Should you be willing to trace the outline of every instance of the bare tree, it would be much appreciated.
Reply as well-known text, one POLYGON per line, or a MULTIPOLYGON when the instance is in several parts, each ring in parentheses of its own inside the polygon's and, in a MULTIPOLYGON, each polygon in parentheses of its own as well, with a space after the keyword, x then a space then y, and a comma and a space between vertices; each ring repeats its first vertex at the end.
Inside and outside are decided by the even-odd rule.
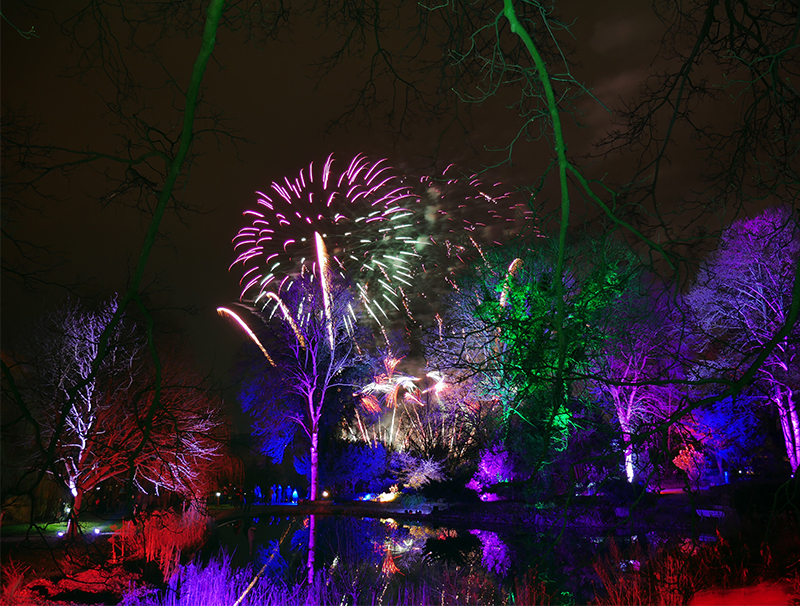
POLYGON ((685 378, 680 350, 681 344, 673 325, 674 315, 670 308, 672 294, 664 291, 659 292, 651 288, 650 292, 642 293, 635 287, 628 291, 600 328, 606 336, 606 342, 592 357, 587 374, 592 390, 601 397, 601 404, 612 410, 619 424, 624 448, 624 465, 628 482, 633 482, 637 471, 634 438, 670 416, 685 399, 684 388, 677 392, 673 382, 685 378))
POLYGON ((47 470, 66 485, 73 498, 74 520, 80 515, 84 494, 105 480, 119 473, 118 462, 111 462, 105 442, 109 441, 109 411, 115 409, 115 402, 132 397, 138 362, 144 343, 143 337, 131 322, 125 319, 117 324, 107 343, 108 354, 97 362, 101 338, 118 309, 118 301, 113 299, 94 310, 88 310, 76 302, 69 302, 40 324, 32 340, 32 360, 25 385, 28 398, 19 398, 18 404, 36 421, 38 428, 36 435, 40 455, 45 461, 49 449, 53 454, 53 462, 47 470))
POLYGON ((221 400, 209 384, 207 377, 189 366, 175 351, 165 361, 160 387, 157 388, 151 364, 147 374, 149 381, 139 385, 138 397, 129 402, 116 422, 119 429, 115 435, 120 444, 113 449, 117 458, 125 457, 134 463, 133 480, 144 492, 167 490, 179 494, 194 505, 199 505, 208 494, 226 461, 227 424, 221 400), (125 440, 125 436, 136 437, 143 429, 149 433, 145 446, 137 453, 132 449, 139 444, 134 438, 125 440), (157 392, 160 404, 154 407, 157 392))
POLYGON ((203 481, 210 463, 220 457, 223 422, 219 402, 204 385, 199 374, 182 368, 174 358, 166 360, 158 384, 154 367, 144 352, 145 336, 126 316, 113 333, 108 352, 96 367, 101 336, 118 309, 118 301, 113 299, 92 310, 72 301, 51 315, 35 331, 26 373, 20 382, 20 397, 14 400, 18 408, 34 427, 36 457, 41 466, 51 457, 54 462, 45 468, 69 490, 73 498, 71 519, 76 521, 83 509, 85 496, 108 480, 122 481, 128 475, 144 491, 168 489, 196 501, 207 488, 203 481))
POLYGON ((705 262, 687 299, 697 324, 705 338, 701 344, 704 360, 697 371, 701 378, 712 381, 716 378, 737 379, 759 354, 767 350, 768 354, 758 367, 754 377, 777 410, 792 474, 800 467, 800 417, 797 410, 796 394, 800 386, 800 374, 797 360, 800 329, 796 323, 791 331, 780 332, 786 325, 791 326, 793 270, 800 258, 800 224, 797 210, 788 205, 766 210, 758 216, 736 222, 724 233, 718 250, 705 262), (766 350, 773 341, 775 346, 766 350))
POLYGON ((299 429, 308 444, 310 471, 310 497, 313 501, 318 495, 320 435, 323 417, 335 399, 346 389, 345 396, 358 389, 346 372, 357 363, 359 356, 355 334, 354 299, 342 282, 328 278, 321 280, 308 273, 293 280, 280 294, 272 293, 269 299, 274 308, 262 313, 267 335, 262 339, 269 362, 264 371, 240 396, 243 406, 254 418, 255 433, 262 439, 264 451, 280 461, 287 445, 295 439, 295 429, 299 429))
POLYGON ((788 0, 759 4, 729 0, 702 0, 687 2, 654 2, 654 10, 666 29, 658 64, 661 68, 644 82, 636 99, 627 102, 616 115, 618 125, 601 142, 599 150, 605 158, 613 154, 631 157, 636 168, 617 193, 621 216, 628 216, 650 234, 659 229, 675 253, 688 236, 702 239, 713 234, 713 226, 737 216, 743 208, 796 200, 799 193, 800 96, 796 83, 800 59, 797 48, 799 12, 796 2, 788 0), (693 190, 684 192, 684 207, 666 203, 668 165, 682 152, 678 144, 694 139, 699 181, 693 190))

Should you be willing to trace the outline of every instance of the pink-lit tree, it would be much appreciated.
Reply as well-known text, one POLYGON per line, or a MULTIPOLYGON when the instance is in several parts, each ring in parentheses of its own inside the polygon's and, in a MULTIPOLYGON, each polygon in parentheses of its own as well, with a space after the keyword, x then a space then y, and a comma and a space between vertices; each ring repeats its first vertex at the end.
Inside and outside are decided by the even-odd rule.
POLYGON ((633 437, 645 423, 663 420, 676 410, 681 391, 671 381, 682 376, 679 353, 680 339, 675 338, 676 327, 671 320, 669 292, 661 292, 659 296, 655 293, 631 294, 613 312, 614 317, 604 329, 609 335, 605 347, 594 356, 590 384, 603 402, 613 410, 620 427, 624 448, 624 466, 628 482, 633 482, 636 471, 633 437))
POLYGON ((777 411, 792 474, 800 467, 800 417, 797 410, 796 394, 800 388, 800 365, 797 358, 800 327, 796 321, 772 347, 776 336, 789 324, 792 317, 792 294, 795 284, 800 253, 800 215, 789 204, 766 210, 756 217, 735 222, 724 232, 718 249, 705 262, 687 299, 698 327, 705 337, 701 353, 704 358, 697 371, 705 379, 735 380, 765 348, 773 347, 756 372, 756 381, 777 411))
POLYGON ((330 408, 332 400, 354 392, 356 388, 347 371, 357 363, 360 356, 354 333, 356 328, 353 297, 344 282, 323 268, 324 280, 309 271, 293 280, 279 294, 271 293, 274 309, 266 309, 262 316, 266 330, 262 340, 267 363, 261 375, 246 384, 239 397, 243 408, 253 416, 254 433, 261 441, 262 451, 280 462, 287 446, 295 440, 296 429, 300 430, 309 443, 310 479, 310 499, 315 500, 318 496, 320 463, 319 459, 320 433, 326 408, 330 408))

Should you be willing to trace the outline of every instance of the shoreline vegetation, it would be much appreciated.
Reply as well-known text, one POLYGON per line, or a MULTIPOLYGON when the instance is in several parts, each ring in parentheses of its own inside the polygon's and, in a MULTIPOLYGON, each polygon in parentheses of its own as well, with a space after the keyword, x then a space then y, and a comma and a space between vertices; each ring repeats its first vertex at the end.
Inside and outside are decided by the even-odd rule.
POLYGON ((93 538, 87 533, 85 541, 22 541, 16 549, 7 547, 14 537, 3 528, 3 603, 32 605, 121 604, 128 606, 181 606, 233 604, 258 577, 238 606, 278 604, 378 604, 404 606, 414 604, 573 604, 586 602, 559 589, 557 582, 533 568, 498 576, 466 560, 458 563, 428 560, 421 575, 397 567, 388 550, 382 562, 345 562, 320 567, 311 583, 299 573, 296 583, 270 573, 263 557, 241 566, 222 548, 200 555, 213 529, 263 517, 309 516, 363 518, 452 529, 452 538, 469 529, 504 532, 519 537, 579 527, 585 535, 603 538, 604 548, 592 557, 594 596, 590 603, 600 606, 619 604, 736 604, 748 599, 752 604, 800 604, 800 530, 790 500, 782 502, 771 484, 751 482, 692 493, 642 496, 637 502, 621 503, 599 497, 575 497, 564 501, 532 504, 515 501, 463 504, 427 503, 411 508, 402 503, 348 502, 302 502, 295 505, 253 505, 249 510, 224 508, 212 510, 214 517, 155 511, 139 528, 129 521, 93 538), (659 529, 685 538, 654 548, 636 539, 637 534, 659 529))

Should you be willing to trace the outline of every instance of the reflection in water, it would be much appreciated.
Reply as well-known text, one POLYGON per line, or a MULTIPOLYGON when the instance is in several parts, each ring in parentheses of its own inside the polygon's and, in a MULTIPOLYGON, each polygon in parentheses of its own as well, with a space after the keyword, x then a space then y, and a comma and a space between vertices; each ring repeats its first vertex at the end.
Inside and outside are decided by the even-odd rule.
POLYGON ((459 566, 466 566, 469 562, 469 557, 481 544, 480 540, 474 536, 468 533, 464 534, 450 531, 451 532, 441 532, 439 537, 428 539, 425 544, 426 559, 433 561, 437 561, 451 562, 459 566))
POLYGON ((270 540, 264 545, 257 548, 254 562, 257 568, 262 571, 262 575, 272 579, 283 579, 288 569, 288 564, 280 552, 280 542, 277 540, 270 540))
POLYGON ((506 575, 511 565, 511 557, 509 549, 505 542, 495 532, 480 530, 470 530, 471 533, 480 539, 482 546, 482 564, 488 570, 502 576, 506 575))
POLYGON ((309 533, 308 542, 307 573, 309 585, 312 585, 314 581, 314 572, 316 549, 316 515, 312 514, 308 516, 308 529, 309 533))
MULTIPOLYGON (((485 598, 497 599, 520 590, 521 583, 538 589, 539 579, 547 579, 547 591, 561 600, 582 603, 594 601, 597 588, 603 585, 592 564, 609 554, 609 536, 587 536, 568 528, 561 537, 529 531, 507 532, 483 530, 463 530, 428 526, 389 519, 364 519, 335 516, 310 515, 296 518, 262 518, 252 524, 256 527, 254 556, 247 559, 248 525, 236 533, 232 525, 220 529, 220 544, 233 557, 232 564, 240 569, 252 564, 254 574, 264 566, 263 582, 279 583, 287 587, 337 588, 351 597, 344 601, 348 604, 375 598, 391 604, 390 597, 400 591, 446 591, 448 595, 461 595, 472 590, 486 592, 485 598)), ((671 533, 652 531, 633 537, 616 536, 615 540, 624 553, 614 565, 622 575, 646 566, 652 552, 666 548, 680 550, 680 541, 671 533)))

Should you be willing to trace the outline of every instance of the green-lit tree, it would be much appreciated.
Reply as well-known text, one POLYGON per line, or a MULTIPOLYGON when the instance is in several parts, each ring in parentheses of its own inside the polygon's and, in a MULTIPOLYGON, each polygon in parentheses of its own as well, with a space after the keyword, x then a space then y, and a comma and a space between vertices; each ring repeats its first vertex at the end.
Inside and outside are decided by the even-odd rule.
POLYGON ((589 241, 571 246, 565 264, 567 270, 560 288, 564 294, 566 321, 562 327, 565 338, 563 360, 556 328, 558 289, 555 269, 558 247, 551 241, 537 239, 532 246, 507 246, 485 253, 486 262, 461 277, 457 292, 451 296, 449 313, 444 317, 442 329, 432 331, 427 342, 428 364, 452 383, 470 385, 473 400, 497 400, 501 411, 498 421, 502 437, 510 448, 520 454, 525 453, 532 472, 539 468, 552 450, 562 450, 567 446, 574 407, 586 404, 585 375, 607 340, 608 322, 613 321, 613 309, 619 304, 637 269, 623 249, 609 240, 589 241), (554 393, 569 394, 563 399, 554 397, 554 393))

